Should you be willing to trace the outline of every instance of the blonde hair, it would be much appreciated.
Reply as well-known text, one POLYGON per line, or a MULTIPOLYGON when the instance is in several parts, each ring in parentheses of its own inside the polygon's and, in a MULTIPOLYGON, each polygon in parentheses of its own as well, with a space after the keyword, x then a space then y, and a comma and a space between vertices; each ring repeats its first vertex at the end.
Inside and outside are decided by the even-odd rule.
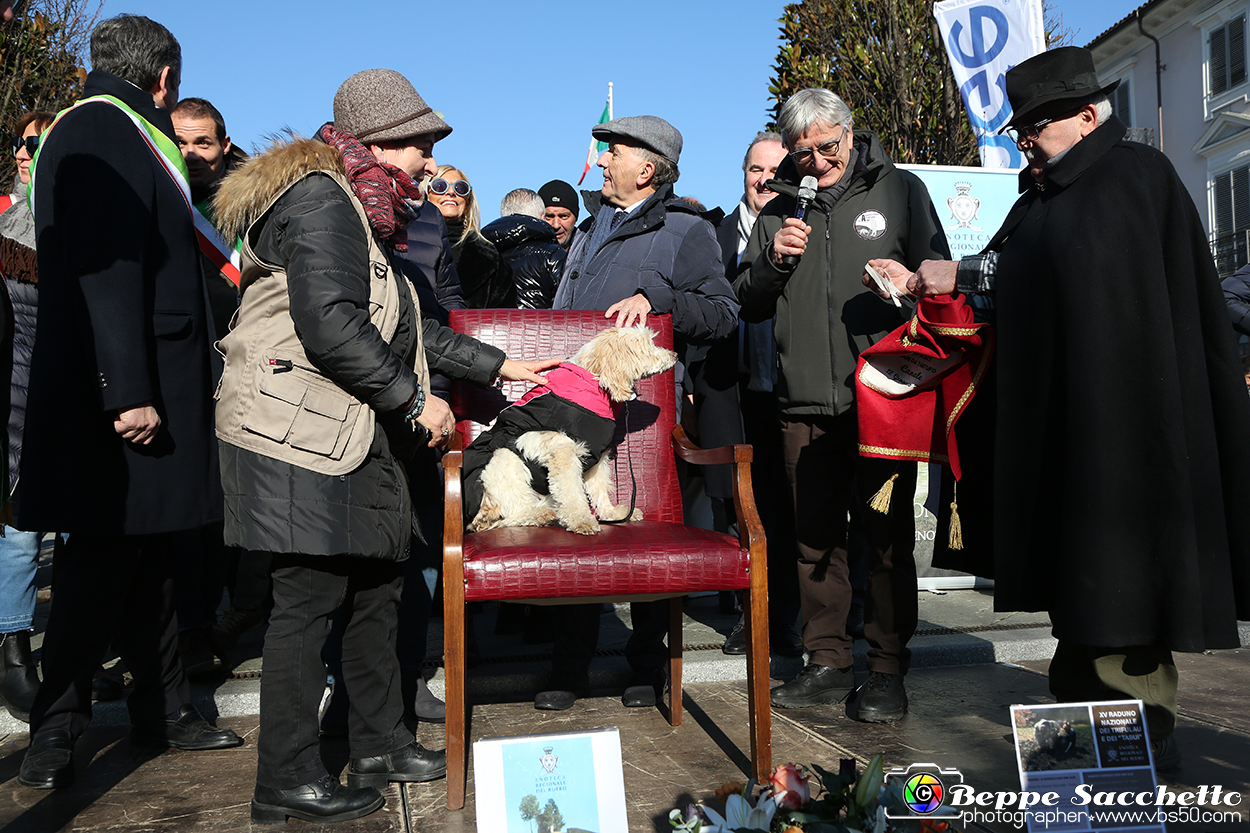
MULTIPOLYGON (((465 208, 461 220, 463 227, 463 233, 459 241, 453 241, 453 245, 460 246, 471 234, 480 236, 481 223, 480 218, 480 211, 477 203, 475 190, 471 190, 465 198, 465 208)), ((463 171, 451 165, 441 165, 437 168, 435 176, 423 183, 422 188, 428 200, 428 191, 429 183, 433 178, 442 177, 448 172, 454 171, 465 181, 472 185, 467 176, 463 171)))

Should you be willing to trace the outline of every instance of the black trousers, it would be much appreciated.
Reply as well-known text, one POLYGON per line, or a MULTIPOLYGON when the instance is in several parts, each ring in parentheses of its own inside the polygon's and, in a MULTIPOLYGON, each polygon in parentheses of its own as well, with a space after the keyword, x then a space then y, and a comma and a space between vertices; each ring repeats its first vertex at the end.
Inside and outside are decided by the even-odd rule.
POLYGON ((132 725, 157 724, 191 700, 191 690, 177 654, 177 626, 174 603, 172 534, 132 536, 73 533, 54 558, 53 599, 42 650, 43 680, 31 712, 31 734, 47 729, 68 729, 74 738, 82 734, 91 720, 91 680, 111 643, 135 678, 127 703, 132 725))
POLYGON ((798 572, 804 642, 813 663, 838 668, 853 664, 853 640, 845 631, 852 598, 848 561, 848 514, 857 493, 866 502, 892 474, 898 474, 888 515, 866 508, 862 514, 869 551, 870 573, 865 618, 865 637, 869 643, 868 669, 890 674, 907 674, 910 653, 906 646, 918 623, 917 577, 914 556, 914 496, 917 464, 857 456, 857 417, 854 409, 835 417, 822 416, 781 419, 785 461, 795 512, 795 526, 799 559, 798 572))
POLYGON ((361 558, 273 554, 272 578, 274 603, 264 644, 261 692, 257 784, 285 790, 326 776, 319 748, 318 710, 326 684, 326 669, 321 652, 339 608, 344 623, 341 680, 350 697, 348 719, 350 756, 369 757, 389 753, 411 742, 413 735, 403 726, 398 662, 396 658, 397 610, 403 582, 403 563, 361 558))
MULTIPOLYGON (((577 690, 587 685, 590 663, 598 643, 602 605, 596 604, 562 605, 555 608, 555 623, 557 635, 553 649, 551 688, 563 690, 577 690)), ((651 676, 662 669, 669 657, 664 641, 668 626, 669 599, 630 603, 632 633, 624 650, 636 683, 651 682, 651 676)))
POLYGON ((783 446, 775 392, 750 391, 745 384, 738 387, 746 441, 753 446, 754 454, 751 468, 754 497, 766 535, 768 563, 769 630, 775 635, 785 636, 798 618, 800 606, 797 572, 797 552, 794 529, 793 509, 787 482, 783 446))

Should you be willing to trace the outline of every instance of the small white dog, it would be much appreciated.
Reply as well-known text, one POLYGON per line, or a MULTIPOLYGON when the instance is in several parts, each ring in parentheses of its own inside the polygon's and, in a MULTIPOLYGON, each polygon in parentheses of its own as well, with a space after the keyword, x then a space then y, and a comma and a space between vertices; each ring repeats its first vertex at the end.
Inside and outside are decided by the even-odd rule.
MULTIPOLYGON (((670 369, 676 361, 675 352, 655 346, 653 331, 639 327, 607 329, 593 338, 568 360, 546 373, 547 385, 533 389, 502 412, 492 428, 478 437, 465 451, 463 470, 465 517, 470 517, 469 531, 480 531, 507 526, 544 526, 555 522, 577 534, 597 534, 600 528, 599 520, 622 520, 630 507, 613 505, 610 452, 619 405, 632 397, 637 380, 670 369)), ((634 509, 629 520, 642 520, 641 510, 634 509)))

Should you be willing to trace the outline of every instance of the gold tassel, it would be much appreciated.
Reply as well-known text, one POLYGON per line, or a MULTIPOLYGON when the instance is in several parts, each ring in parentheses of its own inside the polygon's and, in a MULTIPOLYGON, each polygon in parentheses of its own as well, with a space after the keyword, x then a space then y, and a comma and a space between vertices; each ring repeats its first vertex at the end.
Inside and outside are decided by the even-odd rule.
POLYGON ((957 483, 951 504, 951 513, 949 525, 948 545, 951 550, 963 550, 962 526, 957 509, 957 483))
POLYGON ((896 472, 890 477, 870 500, 869 505, 872 509, 884 514, 888 514, 891 501, 894 483, 898 476, 896 472))

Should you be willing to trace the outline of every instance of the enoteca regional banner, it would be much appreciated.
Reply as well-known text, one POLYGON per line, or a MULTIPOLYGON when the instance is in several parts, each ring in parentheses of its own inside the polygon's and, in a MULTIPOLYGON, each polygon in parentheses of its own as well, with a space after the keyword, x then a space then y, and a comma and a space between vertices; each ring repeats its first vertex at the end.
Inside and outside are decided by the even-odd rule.
POLYGON ((1012 111, 1006 95, 1005 74, 1008 69, 1045 50, 1042 0, 945 0, 935 4, 934 11, 969 118, 978 142, 982 166, 1018 169, 1023 167, 1024 161, 1014 142, 996 132, 1010 120, 1012 111))

